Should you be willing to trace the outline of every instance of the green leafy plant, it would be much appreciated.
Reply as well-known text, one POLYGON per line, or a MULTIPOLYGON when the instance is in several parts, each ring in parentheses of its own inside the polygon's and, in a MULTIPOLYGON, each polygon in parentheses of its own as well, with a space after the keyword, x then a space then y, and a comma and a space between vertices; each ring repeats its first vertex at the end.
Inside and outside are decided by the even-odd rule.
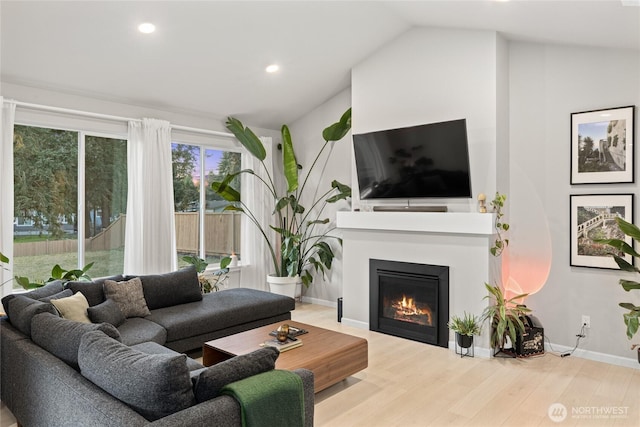
POLYGON ((228 267, 231 261, 231 257, 226 257, 222 258, 219 264, 219 269, 212 273, 213 279, 213 283, 204 273, 209 263, 205 260, 199 257, 192 255, 182 256, 182 260, 195 267, 197 272, 201 290, 202 293, 208 293, 219 290, 221 286, 225 284, 229 279, 228 274, 230 271, 228 267))
POLYGON ((461 335, 472 336, 481 334, 481 323, 476 315, 470 314, 465 311, 462 317, 456 315, 452 316, 448 324, 449 329, 461 335))
MULTIPOLYGON (((611 254, 620 269, 627 272, 640 273, 640 269, 634 266, 619 255, 621 253, 629 255, 635 258, 640 258, 640 254, 634 250, 632 246, 620 239, 601 239, 596 242, 606 244, 617 250, 616 253, 611 254)), ((622 302, 618 305, 627 310, 623 315, 623 320, 626 326, 626 335, 630 341, 639 330, 640 307, 630 302, 622 302)), ((637 242, 640 242, 640 229, 635 225, 630 223, 619 217, 615 219, 619 228, 625 235, 630 237, 637 242)), ((632 290, 640 290, 640 283, 625 279, 620 279, 619 283, 625 291, 629 292, 632 290)), ((637 348, 640 344, 633 344, 632 349, 637 348)))
MULTIPOLYGON (((324 274, 331 269, 335 253, 327 241, 332 239, 341 245, 342 240, 330 234, 336 227, 322 227, 330 222, 329 218, 322 218, 322 213, 327 204, 350 198, 352 188, 335 180, 331 184, 330 188, 311 201, 308 208, 300 204, 305 189, 311 187, 310 191, 316 191, 315 186, 308 182, 311 172, 320 160, 322 153, 333 145, 330 144, 340 140, 351 130, 351 109, 348 109, 337 122, 324 129, 322 135, 324 142, 304 177, 299 174, 303 168, 297 162, 291 135, 288 127, 284 124, 281 129, 282 141, 282 171, 287 184, 287 190, 281 193, 276 186, 274 178, 269 173, 265 165, 266 151, 261 141, 250 128, 244 126, 239 120, 230 117, 225 125, 252 156, 259 160, 266 173, 266 180, 256 174, 254 170, 248 169, 226 175, 221 181, 213 182, 211 186, 212 190, 231 203, 224 209, 243 212, 258 229, 267 243, 272 260, 274 276, 282 277, 299 275, 305 286, 309 286, 313 280, 312 270, 324 274), (251 175, 263 185, 274 200, 274 223, 268 226, 259 222, 255 216, 241 200, 239 192, 230 186, 232 181, 239 174, 251 175), (277 241, 270 241, 266 232, 270 226, 277 234, 277 241)), ((330 151, 325 160, 325 165, 329 158, 330 151)))
POLYGON ((94 263, 93 262, 86 265, 81 269, 76 269, 68 270, 64 269, 57 263, 52 269, 50 278, 46 282, 32 281, 27 277, 15 277, 16 282, 25 289, 32 289, 44 286, 45 284, 54 280, 60 280, 64 282, 69 281, 90 281, 91 277, 86 272, 92 267, 94 263))
POLYGON ((492 299, 494 302, 486 307, 481 317, 483 322, 489 320, 491 327, 490 343, 492 348, 504 351, 508 336, 512 344, 516 342, 516 335, 524 333, 525 329, 524 324, 521 318, 532 311, 526 307, 517 302, 529 294, 519 294, 507 300, 502 290, 498 285, 493 286, 485 283, 485 286, 489 293, 484 299, 492 299))
MULTIPOLYGON (((518 302, 529 295, 526 293, 517 295, 509 299, 506 298, 500 285, 491 285, 485 282, 485 286, 489 294, 484 298, 492 301, 484 310, 481 316, 482 322, 490 322, 491 331, 490 340, 491 347, 499 350, 495 353, 504 352, 507 338, 514 344, 518 335, 525 333, 525 327, 522 318, 532 311, 518 302)), ((509 244, 509 240, 503 235, 509 230, 510 226, 504 219, 503 209, 507 198, 506 195, 496 192, 495 197, 490 203, 496 215, 494 226, 496 233, 496 238, 489 252, 496 258, 500 257, 509 244)))
POLYGON ((509 224, 503 221, 504 213, 502 212, 506 199, 506 195, 497 192, 494 198, 490 203, 496 215, 496 218, 494 223, 494 227, 497 236, 493 246, 489 249, 492 255, 498 257, 502 254, 503 250, 508 246, 509 240, 503 237, 503 233, 509 230, 509 224))

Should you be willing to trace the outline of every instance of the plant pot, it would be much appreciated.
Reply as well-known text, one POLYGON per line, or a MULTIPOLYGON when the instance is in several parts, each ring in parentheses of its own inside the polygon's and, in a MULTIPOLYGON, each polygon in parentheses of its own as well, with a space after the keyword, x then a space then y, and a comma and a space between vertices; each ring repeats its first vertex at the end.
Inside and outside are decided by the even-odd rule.
POLYGON ((296 289, 296 285, 300 280, 300 276, 290 277, 280 277, 269 275, 267 277, 267 282, 269 285, 271 293, 287 296, 295 299, 296 289))
POLYGON ((456 338, 458 346, 462 348, 468 348, 472 346, 473 344, 473 336, 466 335, 462 335, 456 332, 456 338))

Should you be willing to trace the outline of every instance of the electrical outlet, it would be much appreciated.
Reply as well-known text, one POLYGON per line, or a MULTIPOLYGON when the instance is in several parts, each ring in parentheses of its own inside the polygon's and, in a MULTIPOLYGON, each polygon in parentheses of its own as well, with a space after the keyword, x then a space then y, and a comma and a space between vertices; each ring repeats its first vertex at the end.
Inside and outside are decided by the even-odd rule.
POLYGON ((590 328, 591 326, 590 320, 590 316, 586 315, 582 315, 582 325, 586 328, 590 328))

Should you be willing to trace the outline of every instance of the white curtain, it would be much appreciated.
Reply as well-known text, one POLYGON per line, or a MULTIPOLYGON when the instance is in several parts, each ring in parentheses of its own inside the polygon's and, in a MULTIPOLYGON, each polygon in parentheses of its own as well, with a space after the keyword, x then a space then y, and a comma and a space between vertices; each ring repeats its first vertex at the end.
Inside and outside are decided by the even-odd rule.
POLYGON ((0 284, 3 284, 0 290, 0 297, 12 293, 13 242, 14 196, 13 174, 14 176, 13 153, 13 138, 15 114, 16 105, 15 102, 4 102, 2 97, 0 97, 1 110, 0 131, 0 164, 1 168, 0 177, 0 251, 9 258, 9 265, 3 264, 4 268, 0 269, 0 284))
POLYGON ((155 274, 174 271, 177 267, 172 168, 171 141, 171 132, 169 122, 152 119, 144 119, 140 121, 130 121, 128 143, 128 191, 124 261, 124 274, 155 274))
MULTIPOLYGON (((266 279, 267 274, 272 273, 274 268, 270 252, 264 238, 257 228, 244 214, 242 220, 242 257, 241 286, 255 289, 268 290, 266 279)), ((273 221, 273 212, 275 207, 273 198, 258 179, 250 175, 244 174, 241 181, 241 198, 265 230, 271 242, 275 242, 275 233, 269 226, 273 221)), ((258 160, 245 151, 242 157, 242 169, 252 169, 258 175, 268 182, 266 172, 258 160)), ((267 154, 265 163, 269 169, 269 173, 273 178, 272 155, 272 138, 268 137, 261 138, 267 154)))

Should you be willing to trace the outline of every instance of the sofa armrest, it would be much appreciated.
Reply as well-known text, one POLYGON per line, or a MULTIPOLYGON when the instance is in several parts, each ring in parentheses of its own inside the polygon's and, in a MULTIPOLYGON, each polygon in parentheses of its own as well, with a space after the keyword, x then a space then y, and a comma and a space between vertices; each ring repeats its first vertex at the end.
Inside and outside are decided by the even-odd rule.
MULTIPOLYGON (((207 401, 203 402, 181 411, 165 417, 149 424, 155 427, 174 427, 177 425, 187 425, 191 427, 208 427, 212 426, 221 427, 236 427, 241 425, 240 405, 236 400, 229 396, 223 395, 207 401)), ((293 371, 302 378, 305 406, 305 427, 312 427, 314 416, 314 377, 311 371, 304 369, 298 369, 293 371)))

